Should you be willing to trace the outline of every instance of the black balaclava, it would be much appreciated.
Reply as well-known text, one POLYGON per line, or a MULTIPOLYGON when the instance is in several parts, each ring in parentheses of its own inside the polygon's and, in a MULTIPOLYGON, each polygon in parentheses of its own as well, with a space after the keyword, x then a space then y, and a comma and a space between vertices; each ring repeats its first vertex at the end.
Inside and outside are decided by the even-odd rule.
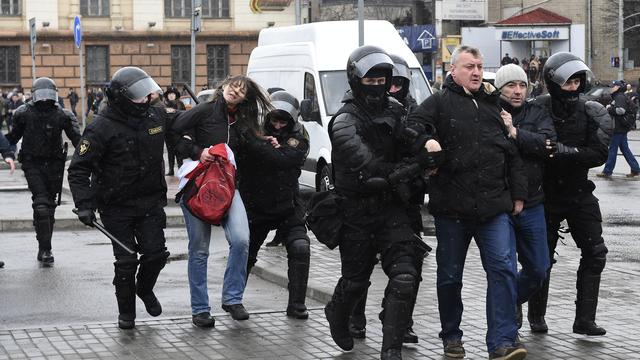
MULTIPOLYGON (((361 99, 366 107, 370 110, 374 112, 380 111, 383 107, 386 93, 390 85, 388 83, 377 85, 365 85, 360 82, 359 86, 362 97, 361 99)), ((390 80, 389 73, 392 71, 380 68, 372 68, 362 77, 375 78, 383 77, 387 78, 387 82, 390 80)))

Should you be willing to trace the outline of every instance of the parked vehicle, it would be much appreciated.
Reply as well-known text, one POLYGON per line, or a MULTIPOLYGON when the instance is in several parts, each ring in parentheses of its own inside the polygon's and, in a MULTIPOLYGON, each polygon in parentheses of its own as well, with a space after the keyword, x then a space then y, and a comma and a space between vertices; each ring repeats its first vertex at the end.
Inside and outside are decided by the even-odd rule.
MULTIPOLYGON (((346 74, 347 61, 351 52, 358 47, 358 21, 333 21, 331 22, 319 22, 293 26, 268 28, 260 31, 258 45, 252 52, 248 64, 247 75, 266 88, 282 88, 296 96, 301 102, 301 121, 310 136, 310 151, 299 180, 302 185, 321 191, 331 186, 331 145, 327 129, 331 117, 340 109, 343 96, 349 87, 346 74)), ((412 77, 410 93, 420 103, 433 93, 417 59, 401 38, 391 23, 377 20, 366 20, 364 26, 364 44, 379 46, 391 54, 402 56, 409 65, 412 77)))

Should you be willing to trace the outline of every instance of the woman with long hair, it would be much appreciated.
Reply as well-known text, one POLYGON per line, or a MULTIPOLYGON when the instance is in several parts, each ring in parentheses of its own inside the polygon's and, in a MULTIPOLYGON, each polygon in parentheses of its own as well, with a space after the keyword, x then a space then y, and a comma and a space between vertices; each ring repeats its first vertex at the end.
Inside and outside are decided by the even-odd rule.
MULTIPOLYGON (((240 139, 249 131, 259 134, 260 130, 259 116, 268 112, 271 108, 268 97, 258 84, 246 76, 238 75, 227 78, 217 89, 212 100, 198 105, 190 110, 180 114, 172 126, 170 133, 175 134, 176 152, 180 158, 189 158, 203 162, 213 161, 213 157, 206 149, 215 144, 226 143, 235 153, 239 148, 240 139)), ((241 196, 236 188, 231 206, 221 223, 229 246, 229 255, 223 281, 222 298, 222 308, 236 320, 246 320, 250 316, 242 304, 243 295, 246 283, 249 240, 249 226, 245 208, 241 196)), ((201 327, 213 327, 216 321, 211 317, 207 286, 207 265, 211 232, 211 225, 195 217, 184 205, 181 200, 189 241, 188 273, 191 298, 192 320, 195 325, 201 327)))

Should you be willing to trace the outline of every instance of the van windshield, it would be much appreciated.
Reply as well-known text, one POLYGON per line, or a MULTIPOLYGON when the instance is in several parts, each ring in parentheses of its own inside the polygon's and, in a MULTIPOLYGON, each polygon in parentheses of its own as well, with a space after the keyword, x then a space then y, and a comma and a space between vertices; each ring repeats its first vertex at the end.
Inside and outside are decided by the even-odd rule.
MULTIPOLYGON (((320 72, 321 89, 323 94, 326 113, 329 116, 333 116, 340 108, 342 104, 342 100, 346 92, 349 88, 346 71, 330 71, 320 72)), ((419 104, 432 94, 421 72, 417 69, 411 69, 411 74, 412 78, 410 86, 410 92, 412 96, 419 104)))

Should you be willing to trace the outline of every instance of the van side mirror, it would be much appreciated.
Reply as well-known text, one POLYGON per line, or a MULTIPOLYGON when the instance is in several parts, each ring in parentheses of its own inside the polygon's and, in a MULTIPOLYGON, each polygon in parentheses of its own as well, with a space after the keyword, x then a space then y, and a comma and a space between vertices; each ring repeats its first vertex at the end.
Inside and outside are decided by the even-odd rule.
POLYGON ((322 126, 320 115, 318 110, 314 111, 312 101, 311 99, 303 99, 300 104, 300 113, 302 121, 311 122, 316 122, 322 126))

